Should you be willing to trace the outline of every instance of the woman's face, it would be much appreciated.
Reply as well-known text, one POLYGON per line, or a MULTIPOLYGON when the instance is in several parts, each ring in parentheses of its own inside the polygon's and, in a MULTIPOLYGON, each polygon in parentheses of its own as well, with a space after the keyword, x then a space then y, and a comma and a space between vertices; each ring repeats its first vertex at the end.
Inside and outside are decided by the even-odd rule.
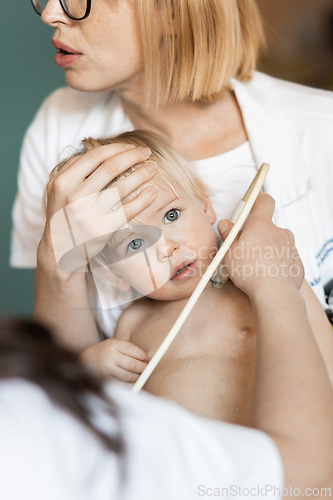
POLYGON ((58 0, 49 0, 42 14, 42 22, 54 28, 53 44, 59 50, 55 57, 55 61, 59 66, 64 68, 67 84, 75 89, 85 91, 117 90, 123 93, 125 98, 126 92, 137 92, 141 87, 143 80, 143 56, 140 31, 133 4, 126 0, 121 0, 113 5, 113 0, 93 0, 89 17, 81 21, 72 21, 64 12, 58 0))

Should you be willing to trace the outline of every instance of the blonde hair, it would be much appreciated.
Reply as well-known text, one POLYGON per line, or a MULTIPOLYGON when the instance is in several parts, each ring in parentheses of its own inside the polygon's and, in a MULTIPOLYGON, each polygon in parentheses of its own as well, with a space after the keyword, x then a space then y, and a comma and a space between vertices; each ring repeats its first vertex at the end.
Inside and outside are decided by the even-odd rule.
POLYGON ((179 101, 186 99, 214 101, 224 91, 230 89, 230 81, 233 77, 245 82, 251 79, 257 61, 259 50, 264 44, 264 35, 259 11, 254 0, 135 0, 134 3, 141 31, 144 59, 147 97, 149 101, 159 104, 169 99, 179 101), (156 40, 156 14, 159 14, 164 33, 162 40, 156 40))

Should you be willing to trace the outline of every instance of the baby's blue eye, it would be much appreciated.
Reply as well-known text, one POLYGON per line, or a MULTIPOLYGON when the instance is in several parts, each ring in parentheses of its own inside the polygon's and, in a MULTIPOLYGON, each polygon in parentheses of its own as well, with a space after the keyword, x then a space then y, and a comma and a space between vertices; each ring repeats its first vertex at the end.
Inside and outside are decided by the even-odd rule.
POLYGON ((180 211, 176 209, 172 209, 167 212, 164 217, 164 222, 167 224, 174 221, 178 219, 180 212, 180 211))
POLYGON ((132 240, 128 245, 127 250, 128 252, 132 252, 136 251, 145 243, 143 239, 134 239, 136 240, 132 240))

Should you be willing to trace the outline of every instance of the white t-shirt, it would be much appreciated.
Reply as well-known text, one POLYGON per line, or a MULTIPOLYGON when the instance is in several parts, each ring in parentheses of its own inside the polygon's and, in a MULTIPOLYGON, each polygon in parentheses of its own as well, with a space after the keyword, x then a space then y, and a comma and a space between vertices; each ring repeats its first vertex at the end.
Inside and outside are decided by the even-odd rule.
MULTIPOLYGON (((296 244, 304 264, 306 277, 321 303, 325 308, 324 285, 333 278, 333 199, 332 195, 333 177, 333 94, 281 81, 256 72, 253 79, 245 84, 233 79, 232 84, 242 115, 249 140, 248 144, 222 155, 196 162, 200 175, 214 193, 213 202, 219 219, 230 215, 247 188, 253 172, 253 161, 256 170, 265 161, 272 165, 264 186, 264 190, 276 199, 274 221, 277 225, 291 229, 295 236, 296 244)), ((42 195, 50 171, 61 157, 68 155, 69 150, 64 149, 69 144, 77 144, 80 139, 89 136, 101 137, 113 135, 134 128, 123 109, 118 95, 112 92, 92 93, 82 93, 69 88, 63 88, 56 91, 45 101, 28 130, 23 145, 19 178, 19 191, 13 211, 14 225, 12 239, 11 264, 16 267, 35 267, 37 246, 42 234, 44 223, 42 212, 42 195)), ((113 330, 120 311, 110 310, 98 312, 100 322, 109 335, 113 330)))
MULTIPOLYGON (((226 498, 238 498, 246 496, 253 498, 282 498, 283 486, 283 470, 280 456, 274 442, 262 432, 238 426, 197 417, 187 412, 175 404, 144 394, 134 396, 116 383, 109 385, 108 392, 119 406, 126 449, 126 465, 127 475, 123 486, 119 482, 120 472, 119 463, 115 454, 105 449, 93 435, 71 415, 55 406, 40 387, 19 379, 0 382, 0 498, 6 500, 192 500, 215 492, 226 498)), ((96 423, 106 430, 114 432, 116 423, 100 411, 96 411, 96 423)))
POLYGON ((216 215, 215 229, 218 221, 225 217, 229 220, 239 200, 241 200, 257 172, 257 168, 254 160, 249 141, 247 141, 240 146, 228 152, 209 158, 193 162, 199 176, 204 180, 205 184, 212 193, 211 199, 216 215))

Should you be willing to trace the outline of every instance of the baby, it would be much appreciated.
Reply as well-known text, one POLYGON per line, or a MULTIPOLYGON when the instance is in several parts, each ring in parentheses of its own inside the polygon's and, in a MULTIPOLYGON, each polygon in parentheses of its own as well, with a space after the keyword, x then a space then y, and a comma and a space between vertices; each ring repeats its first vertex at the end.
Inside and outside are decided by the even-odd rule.
MULTIPOLYGON (((92 259, 90 268, 122 291, 133 289, 145 296, 138 299, 125 309, 118 322, 114 337, 91 346, 83 351, 82 357, 94 370, 126 382, 135 382, 172 327, 217 251, 218 241, 212 225, 216 218, 207 190, 192 168, 160 139, 150 133, 134 131, 103 141, 87 140, 83 143, 88 147, 114 142, 123 142, 140 147, 149 147, 152 152, 150 159, 156 162, 158 169, 152 182, 158 186, 158 194, 153 203, 125 226, 114 233, 103 251, 92 259)), ((250 426, 256 357, 256 334, 250 299, 229 281, 219 290, 209 282, 186 322, 143 388, 156 395, 172 399, 196 414, 250 426)), ((333 351, 331 329, 321 308, 309 286, 305 282, 302 286, 310 321, 328 368, 332 372, 333 351)))

